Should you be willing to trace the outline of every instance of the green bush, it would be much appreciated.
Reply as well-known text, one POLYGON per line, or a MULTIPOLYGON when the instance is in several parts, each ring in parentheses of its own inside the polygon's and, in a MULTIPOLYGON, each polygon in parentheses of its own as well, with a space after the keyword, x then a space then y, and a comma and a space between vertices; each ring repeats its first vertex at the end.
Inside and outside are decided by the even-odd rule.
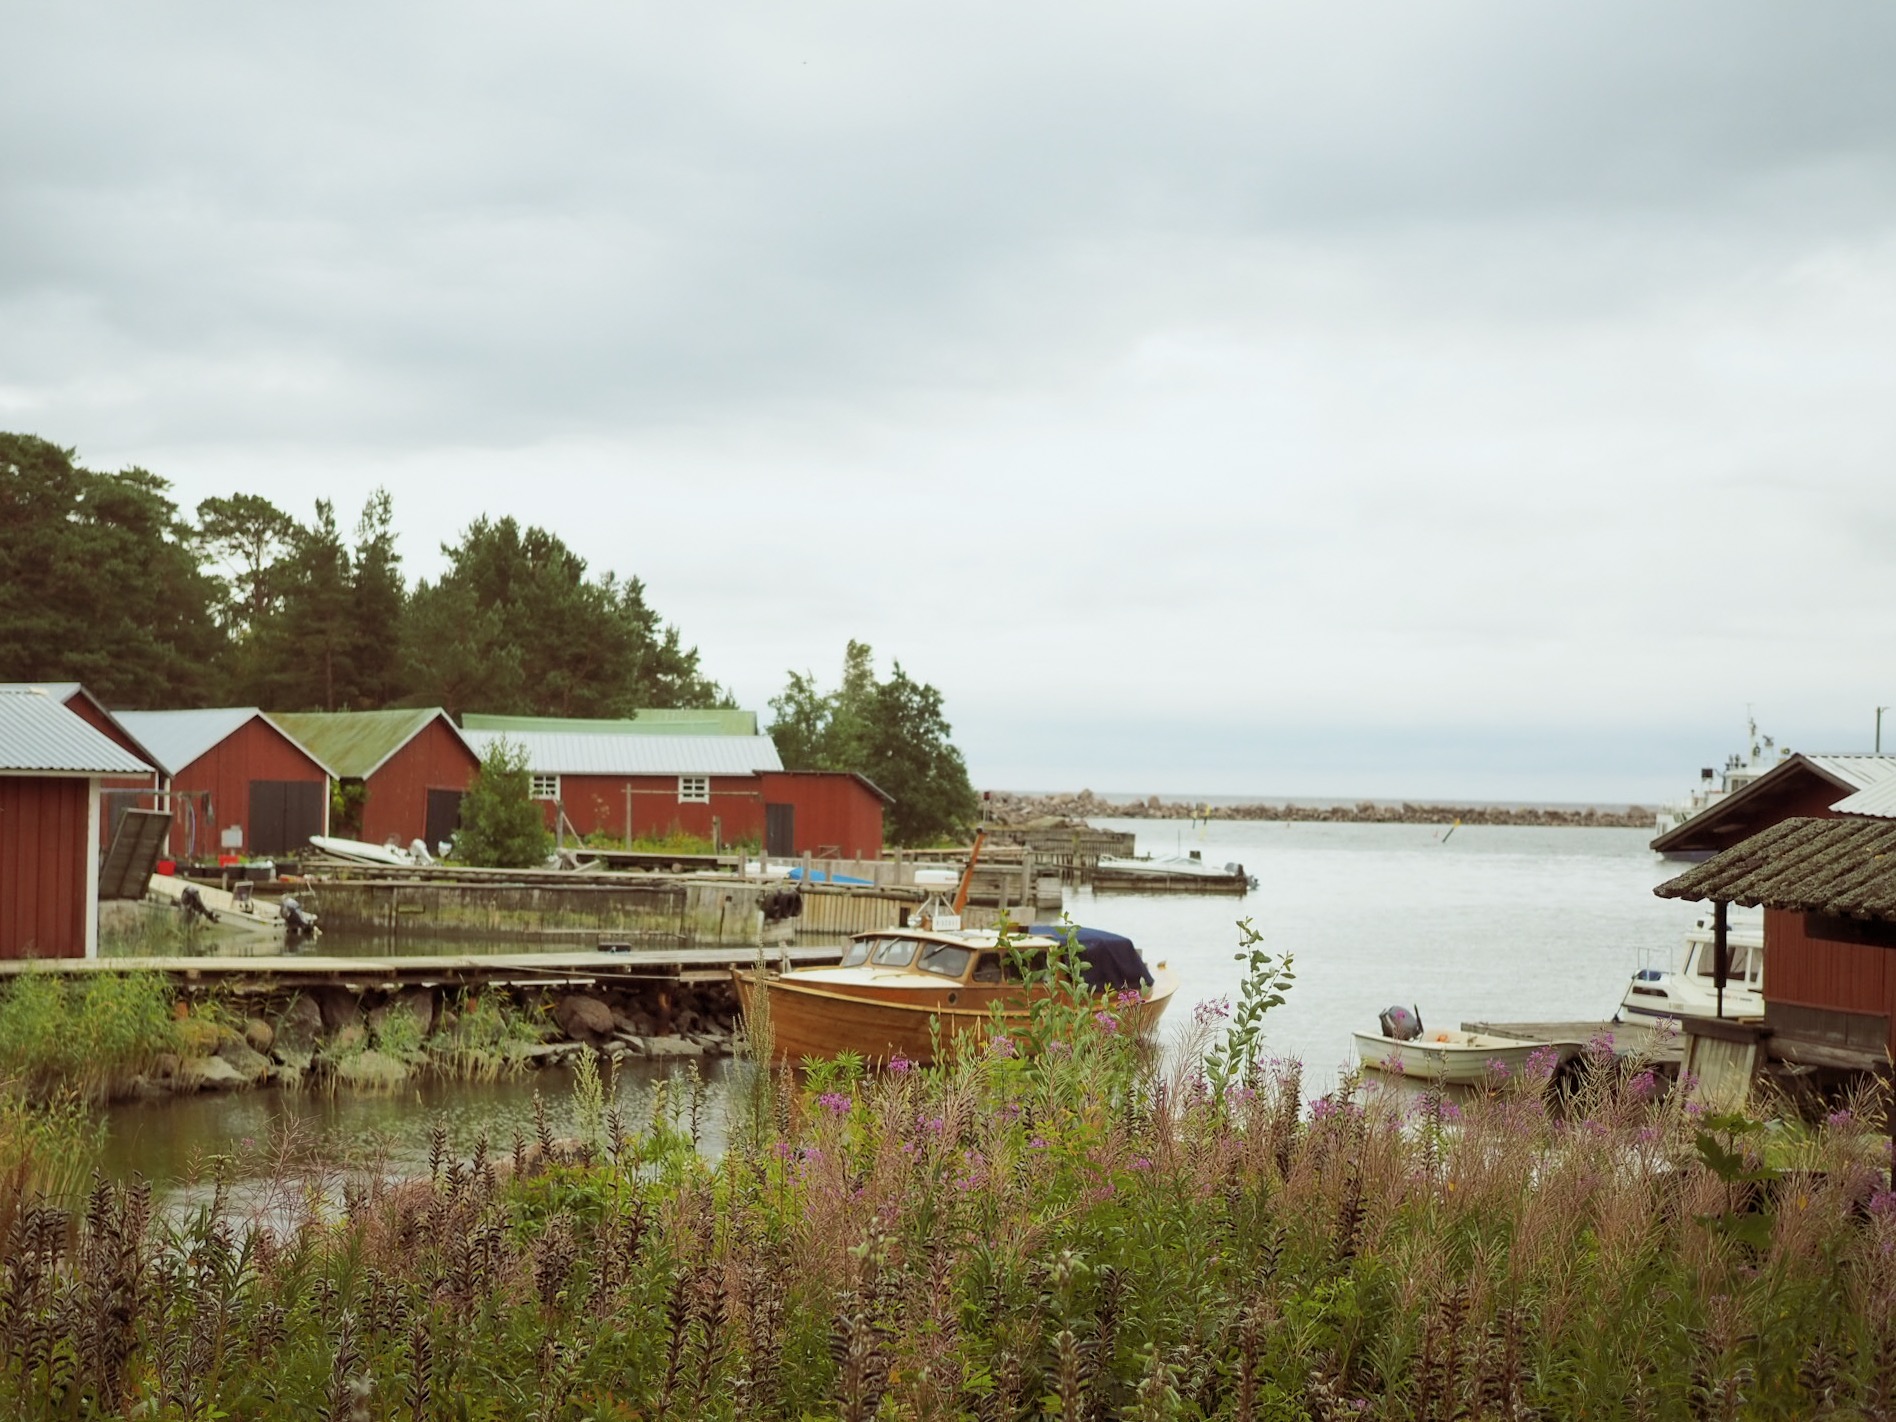
POLYGON ((545 825, 541 803, 531 798, 531 777, 525 748, 503 738, 496 740, 483 757, 481 767, 461 803, 461 821, 454 839, 455 857, 466 864, 485 867, 524 868, 543 864, 552 848, 552 837, 545 825))
POLYGON ((171 986, 157 974, 102 972, 70 975, 48 971, 22 973, 0 991, 0 1079, 12 1079, 33 1099, 45 1099, 65 1090, 91 1101, 106 1100, 120 1092, 134 1075, 146 1070, 159 1053, 176 1050, 178 1042, 171 986))

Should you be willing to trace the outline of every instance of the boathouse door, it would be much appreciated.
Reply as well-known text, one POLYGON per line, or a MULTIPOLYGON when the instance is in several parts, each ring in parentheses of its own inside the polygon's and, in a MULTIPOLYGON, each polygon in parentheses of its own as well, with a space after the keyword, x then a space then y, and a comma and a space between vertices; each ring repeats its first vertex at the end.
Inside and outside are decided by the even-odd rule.
POLYGON ((431 789, 427 790, 425 841, 431 854, 438 852, 438 846, 451 841, 454 833, 459 827, 463 792, 451 789, 431 789))
POLYGON ((246 851, 252 854, 273 855, 301 850, 312 837, 323 832, 326 782, 308 781, 259 781, 249 782, 249 824, 246 828, 246 851))
POLYGON ((765 804, 765 818, 764 853, 772 857, 792 857, 796 854, 795 841, 795 804, 765 804))

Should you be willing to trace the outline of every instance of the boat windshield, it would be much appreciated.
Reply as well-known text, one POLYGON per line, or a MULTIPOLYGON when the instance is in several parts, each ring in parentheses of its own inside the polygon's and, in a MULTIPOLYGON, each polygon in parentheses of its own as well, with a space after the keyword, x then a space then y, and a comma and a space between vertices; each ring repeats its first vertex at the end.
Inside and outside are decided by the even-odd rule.
POLYGON ((1019 963, 1013 955, 984 951, 977 955, 971 981, 986 984, 1023 981, 1019 963))
POLYGON ((917 942, 911 939, 889 937, 881 939, 873 954, 873 963, 878 966, 895 967, 909 967, 914 957, 917 942))
MULTIPOLYGON (((1753 975, 1751 946, 1734 943, 1728 943, 1729 977, 1733 979, 1747 979, 1753 975)), ((1696 969, 1698 976, 1710 980, 1715 976, 1715 952, 1712 944, 1707 943, 1697 956, 1696 969)))
POLYGON ((922 971, 959 980, 964 974, 972 954, 968 948, 942 943, 928 943, 924 948, 918 965, 922 971))
POLYGON ((867 963, 875 940, 871 939, 853 939, 845 945, 841 962, 842 967, 860 967, 867 963))

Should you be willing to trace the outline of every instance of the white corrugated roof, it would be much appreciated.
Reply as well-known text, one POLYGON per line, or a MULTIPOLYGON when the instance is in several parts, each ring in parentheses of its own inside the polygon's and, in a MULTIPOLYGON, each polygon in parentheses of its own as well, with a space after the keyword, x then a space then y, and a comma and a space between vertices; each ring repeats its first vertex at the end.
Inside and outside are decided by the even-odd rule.
POLYGON ((767 736, 685 736, 468 730, 465 738, 483 757, 493 743, 502 739, 525 748, 530 770, 537 774, 604 775, 744 775, 783 769, 774 742, 767 736))
POLYGON ((99 732, 45 691, 30 688, 0 691, 0 771, 82 774, 145 774, 152 767, 99 732))
POLYGON ((1803 758, 1821 770, 1861 790, 1884 782, 1896 776, 1896 756, 1867 753, 1837 754, 1816 754, 1804 753, 1803 758))
POLYGON ((1831 808, 1839 814, 1896 819, 1896 775, 1870 785, 1834 803, 1831 808))
POLYGON ((119 723, 163 762, 161 769, 174 776, 256 717, 262 718, 328 774, 335 773, 260 710, 252 707, 125 712, 114 713, 119 723))

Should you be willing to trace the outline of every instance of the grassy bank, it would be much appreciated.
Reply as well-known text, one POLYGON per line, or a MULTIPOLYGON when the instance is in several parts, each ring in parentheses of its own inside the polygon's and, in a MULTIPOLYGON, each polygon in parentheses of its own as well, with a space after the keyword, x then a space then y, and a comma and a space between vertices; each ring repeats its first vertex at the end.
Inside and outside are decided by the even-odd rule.
POLYGON ((1845 1110, 1808 1129, 1700 1114, 1647 1073, 1594 1059, 1569 1109, 1550 1108, 1539 1069, 1454 1102, 1426 1093, 1348 1088, 1310 1102, 1295 1063, 1260 1060, 1259 1017, 1283 982, 1266 959, 1231 1016, 1201 1008, 1194 1045, 1162 1067, 1120 1028, 1112 1003, 1049 1004, 1031 1030, 936 1068, 825 1063, 801 1079, 753 1068, 733 1089, 730 1151, 715 1164, 698 1158, 681 1113, 661 1100, 645 1122, 618 1119, 594 1085, 579 1140, 441 1143, 427 1180, 354 1180, 343 1199, 257 1225, 212 1208, 187 1223, 156 1221, 142 1192, 107 1186, 73 1215, 11 1201, 0 1284, 0 1411, 25 1418, 96 1415, 375 1418, 1642 1418, 1887 1416, 1896 1404, 1896 1206, 1863 1115, 1845 1110))

